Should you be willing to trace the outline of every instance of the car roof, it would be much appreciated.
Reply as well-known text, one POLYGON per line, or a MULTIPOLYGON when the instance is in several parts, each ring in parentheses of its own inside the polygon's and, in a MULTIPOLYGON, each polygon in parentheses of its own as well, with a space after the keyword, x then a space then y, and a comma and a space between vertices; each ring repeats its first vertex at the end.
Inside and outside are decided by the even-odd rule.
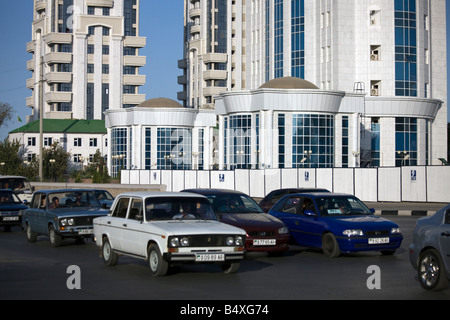
POLYGON ((36 193, 55 193, 72 192, 85 192, 89 191, 91 192, 94 190, 92 189, 75 189, 66 188, 62 189, 53 189, 37 190, 36 193))
POLYGON ((246 195, 245 193, 239 191, 228 189, 212 188, 214 189, 202 189, 198 188, 200 189, 188 189, 182 190, 182 193, 188 192, 201 194, 204 195, 227 194, 246 195))
POLYGON ((330 197, 341 196, 354 197, 353 195, 345 193, 341 193, 323 192, 298 192, 300 193, 290 194, 286 196, 301 195, 306 195, 312 197, 330 197))
POLYGON ((145 191, 131 191, 129 192, 125 192, 118 195, 117 197, 126 196, 143 197, 141 198, 154 197, 201 197, 201 195, 187 192, 165 192, 145 191))

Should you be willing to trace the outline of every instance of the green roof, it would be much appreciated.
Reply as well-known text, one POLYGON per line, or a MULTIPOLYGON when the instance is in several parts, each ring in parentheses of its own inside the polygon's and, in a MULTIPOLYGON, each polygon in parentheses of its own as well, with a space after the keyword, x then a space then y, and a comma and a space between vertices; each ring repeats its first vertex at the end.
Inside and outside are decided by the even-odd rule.
MULTIPOLYGON (((43 133, 80 133, 103 134, 107 133, 104 120, 89 120, 67 119, 43 119, 43 133)), ((39 120, 32 122, 27 124, 8 133, 10 134, 17 133, 40 133, 39 124, 39 120)))

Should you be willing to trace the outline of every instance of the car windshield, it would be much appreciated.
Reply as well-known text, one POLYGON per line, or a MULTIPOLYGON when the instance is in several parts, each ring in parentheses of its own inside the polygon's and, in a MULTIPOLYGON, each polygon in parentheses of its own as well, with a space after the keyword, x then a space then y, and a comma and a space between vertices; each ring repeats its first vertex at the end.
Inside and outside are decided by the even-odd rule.
POLYGON ((194 219, 209 220, 217 220, 217 218, 212 210, 208 200, 204 198, 190 197, 156 197, 154 198, 150 197, 145 199, 145 213, 146 221, 161 220, 190 220, 194 219))
POLYGON ((99 200, 114 200, 114 198, 108 191, 104 190, 95 190, 94 192, 99 200))
POLYGON ((0 191, 0 205, 21 203, 21 201, 18 197, 17 195, 10 191, 0 191))
POLYGON ((47 200, 49 209, 74 208, 82 208, 100 207, 100 204, 95 195, 93 191, 69 191, 65 192, 50 193, 47 200))
POLYGON ((216 214, 221 213, 264 213, 260 207, 253 199, 246 195, 240 194, 217 194, 213 195, 207 195, 209 201, 210 201, 214 211, 216 214))
POLYGON ((10 177, 6 178, 0 178, 0 188, 3 189, 10 189, 14 191, 16 193, 31 193, 31 186, 29 182, 26 178, 18 177, 10 177))
POLYGON ((364 203, 355 197, 351 196, 331 196, 329 197, 317 197, 316 200, 321 216, 331 216, 354 215, 372 215, 372 213, 364 203))

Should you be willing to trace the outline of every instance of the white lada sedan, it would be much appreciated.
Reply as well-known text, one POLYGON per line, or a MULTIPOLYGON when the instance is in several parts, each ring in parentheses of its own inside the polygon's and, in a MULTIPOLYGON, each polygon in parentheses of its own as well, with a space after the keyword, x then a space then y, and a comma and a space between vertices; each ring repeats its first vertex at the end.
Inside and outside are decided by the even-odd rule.
POLYGON ((239 269, 240 263, 244 256, 245 231, 218 221, 206 197, 196 194, 163 192, 130 192, 117 196, 107 216, 94 219, 94 234, 96 243, 101 249, 101 256, 105 264, 111 266, 116 264, 120 255, 126 255, 147 260, 151 271, 154 276, 165 276, 171 264, 182 263, 216 263, 220 264, 225 273, 235 273, 239 269))

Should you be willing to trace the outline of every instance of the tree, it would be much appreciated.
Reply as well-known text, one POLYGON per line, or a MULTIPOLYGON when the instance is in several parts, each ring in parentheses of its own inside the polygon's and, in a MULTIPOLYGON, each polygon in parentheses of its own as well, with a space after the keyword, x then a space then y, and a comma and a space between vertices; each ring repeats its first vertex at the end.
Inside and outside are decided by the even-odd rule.
POLYGON ((3 125, 6 120, 11 120, 12 118, 12 114, 13 110, 12 106, 7 103, 0 102, 0 127, 3 125))
POLYGON ((110 176, 109 176, 105 160, 103 156, 101 154, 99 150, 98 149, 93 157, 92 162, 87 165, 84 169, 84 173, 83 176, 87 178, 92 178, 92 182, 95 183, 108 183, 110 180, 110 176))
POLYGON ((64 149, 58 142, 54 142, 50 148, 45 148, 43 151, 43 169, 43 176, 47 179, 53 181, 60 181, 63 175, 64 174, 68 173, 69 165, 70 153, 64 150, 64 149))
POLYGON ((0 174, 5 175, 14 175, 25 176, 30 180, 34 180, 38 173, 38 165, 36 160, 29 162, 25 162, 23 157, 23 153, 22 146, 18 140, 10 141, 6 137, 3 142, 0 142, 0 174))

